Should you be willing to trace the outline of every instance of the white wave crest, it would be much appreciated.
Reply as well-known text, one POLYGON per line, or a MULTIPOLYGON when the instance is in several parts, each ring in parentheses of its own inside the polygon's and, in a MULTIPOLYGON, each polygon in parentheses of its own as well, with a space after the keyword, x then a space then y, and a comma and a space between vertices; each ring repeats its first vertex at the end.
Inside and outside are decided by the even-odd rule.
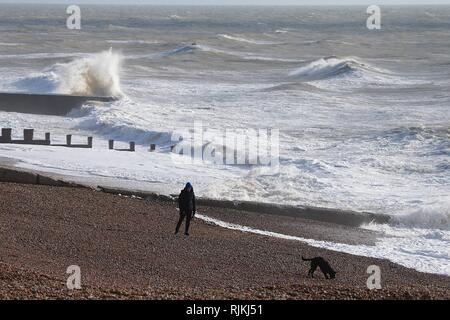
POLYGON ((387 71, 379 69, 359 61, 355 58, 350 57, 346 58, 340 58, 332 56, 332 57, 323 58, 312 62, 307 65, 297 69, 288 74, 289 76, 295 78, 309 81, 325 79, 335 77, 341 75, 359 71, 377 73, 387 73, 387 71))
POLYGON ((402 227, 417 228, 435 229, 446 230, 450 230, 450 197, 444 201, 421 207, 413 211, 405 212, 405 213, 393 216, 392 220, 392 224, 397 225, 402 227))
POLYGON ((52 66, 40 74, 34 74, 20 80, 15 83, 16 87, 22 90, 32 91, 36 93, 54 93, 87 96, 110 96, 119 97, 123 95, 120 86, 120 71, 122 56, 110 50, 78 58, 68 63, 58 63, 52 66))
POLYGON ((4 42, 0 42, 0 46, 12 47, 19 46, 24 46, 24 44, 22 43, 16 43, 4 42))
POLYGON ((154 40, 155 41, 145 40, 107 40, 106 42, 111 44, 126 45, 147 45, 154 44, 158 44, 161 42, 154 40))
POLYGON ((258 40, 252 39, 236 36, 224 34, 220 34, 217 36, 228 40, 251 44, 262 45, 270 45, 277 44, 274 42, 266 41, 262 40, 258 40))

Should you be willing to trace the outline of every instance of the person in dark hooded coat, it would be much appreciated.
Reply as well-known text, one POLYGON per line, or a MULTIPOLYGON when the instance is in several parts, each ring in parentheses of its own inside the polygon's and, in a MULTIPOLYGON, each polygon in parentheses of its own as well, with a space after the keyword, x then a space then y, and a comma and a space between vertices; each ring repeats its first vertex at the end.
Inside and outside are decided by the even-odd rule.
POLYGON ((188 182, 185 187, 181 192, 178 199, 179 208, 180 216, 179 220, 177 224, 175 234, 178 233, 182 223, 186 217, 185 231, 185 235, 189 236, 189 228, 191 219, 195 216, 196 211, 195 196, 194 191, 192 185, 188 182))

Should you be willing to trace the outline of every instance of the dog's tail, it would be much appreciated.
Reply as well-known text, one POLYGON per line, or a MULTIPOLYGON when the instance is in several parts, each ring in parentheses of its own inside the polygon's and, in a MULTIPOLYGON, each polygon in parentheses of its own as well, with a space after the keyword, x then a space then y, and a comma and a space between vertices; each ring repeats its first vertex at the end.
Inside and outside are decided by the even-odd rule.
POLYGON ((302 260, 305 261, 312 261, 312 259, 307 259, 302 256, 302 260))

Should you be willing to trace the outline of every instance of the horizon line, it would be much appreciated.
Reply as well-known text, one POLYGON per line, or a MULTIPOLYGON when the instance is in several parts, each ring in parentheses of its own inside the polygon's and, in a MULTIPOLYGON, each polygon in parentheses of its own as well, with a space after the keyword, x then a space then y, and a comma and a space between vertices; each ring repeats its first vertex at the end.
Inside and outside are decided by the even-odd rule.
MULTIPOLYGON (((365 7, 371 4, 167 4, 145 3, 103 3, 93 2, 91 3, 82 3, 77 5, 81 6, 84 5, 107 6, 146 6, 169 7, 365 7)), ((450 6, 450 3, 446 4, 438 3, 425 3, 421 4, 415 3, 401 3, 397 4, 377 4, 381 7, 388 7, 411 6, 418 7, 425 6, 450 6)), ((28 2, 0 2, 0 5, 70 5, 70 3, 40 2, 36 3, 28 2)))

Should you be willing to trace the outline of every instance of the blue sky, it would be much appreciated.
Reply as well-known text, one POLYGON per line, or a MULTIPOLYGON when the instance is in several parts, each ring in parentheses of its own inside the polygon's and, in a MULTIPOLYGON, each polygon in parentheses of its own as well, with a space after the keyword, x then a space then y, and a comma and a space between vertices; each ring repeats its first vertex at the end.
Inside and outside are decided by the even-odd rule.
POLYGON ((368 5, 372 4, 383 5, 408 4, 450 4, 450 0, 367 0, 288 0, 21 0, 17 1, 9 0, 0 0, 0 3, 12 3, 16 2, 25 3, 52 3, 75 4, 88 4, 92 3, 101 4, 140 4, 191 5, 264 5, 368 5))

